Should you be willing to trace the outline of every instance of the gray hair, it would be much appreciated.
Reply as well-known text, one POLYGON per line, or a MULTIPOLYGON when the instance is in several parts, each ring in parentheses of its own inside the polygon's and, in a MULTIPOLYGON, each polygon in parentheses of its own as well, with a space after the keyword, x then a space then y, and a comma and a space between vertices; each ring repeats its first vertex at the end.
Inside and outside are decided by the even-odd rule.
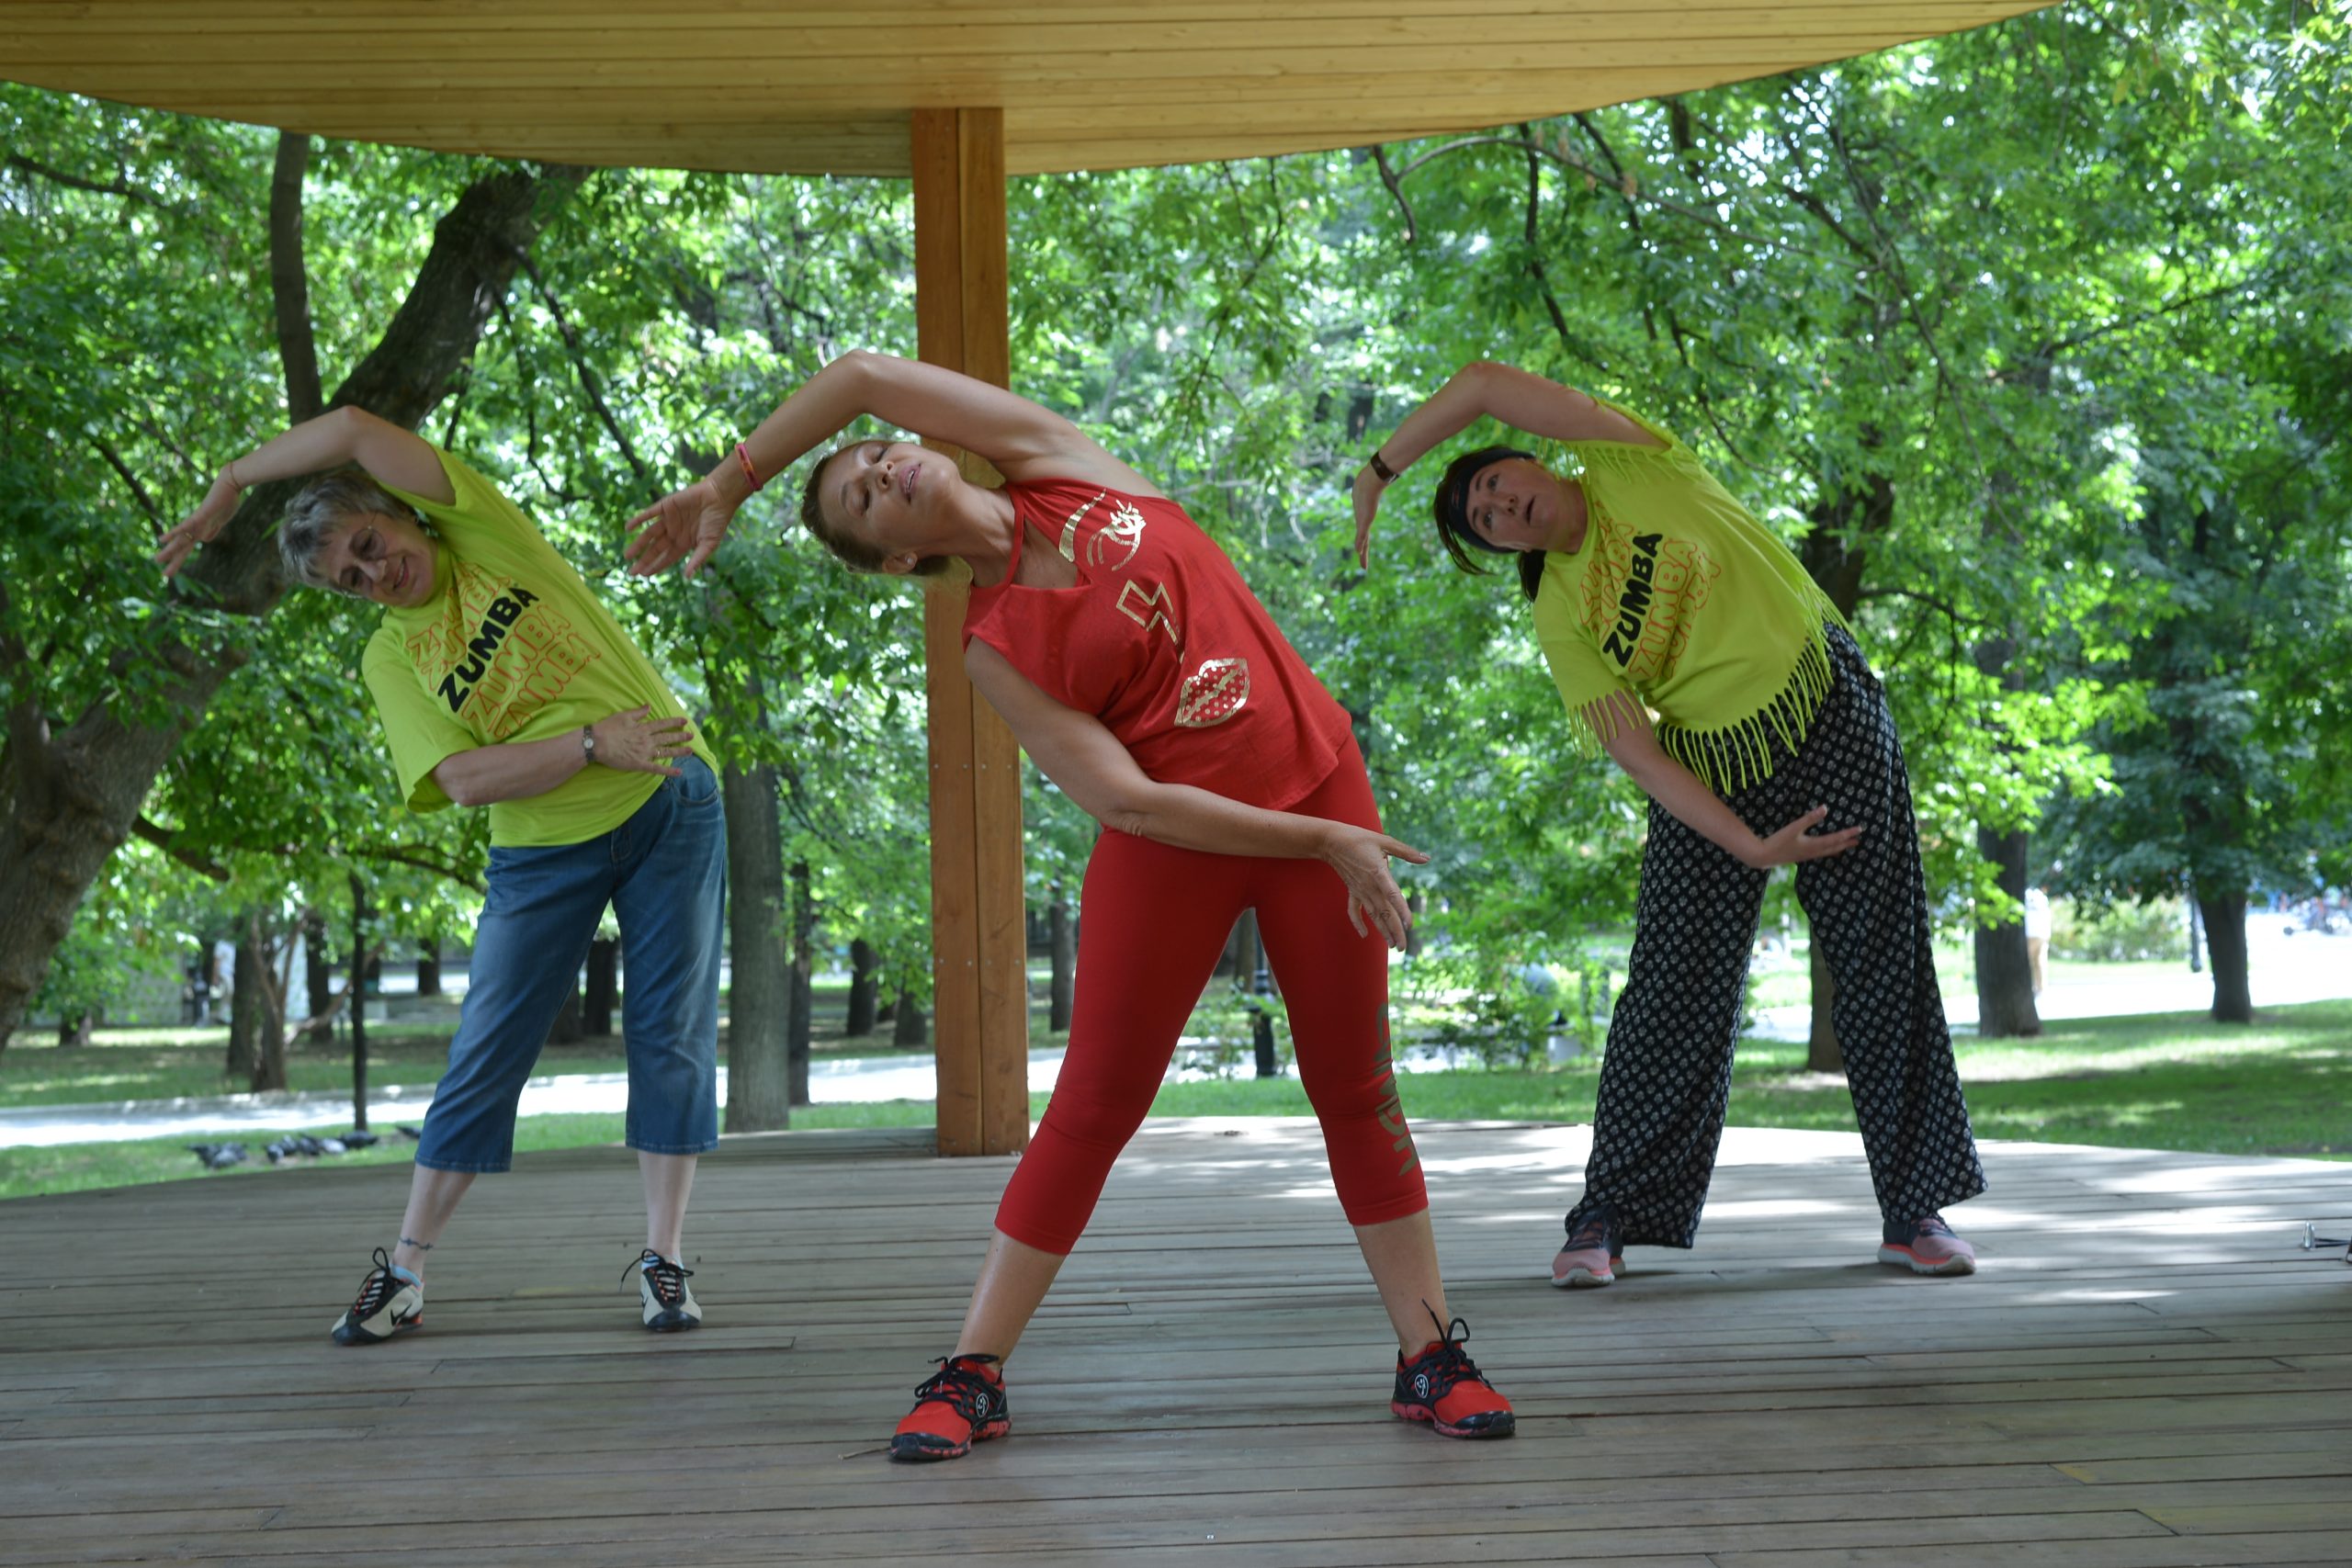
POLYGON ((346 592, 318 574, 318 562, 328 543, 346 523, 359 516, 375 515, 417 518, 415 510, 382 487, 363 469, 354 467, 334 471, 307 485, 289 504, 278 530, 277 542, 285 573, 294 582, 339 592, 346 592))

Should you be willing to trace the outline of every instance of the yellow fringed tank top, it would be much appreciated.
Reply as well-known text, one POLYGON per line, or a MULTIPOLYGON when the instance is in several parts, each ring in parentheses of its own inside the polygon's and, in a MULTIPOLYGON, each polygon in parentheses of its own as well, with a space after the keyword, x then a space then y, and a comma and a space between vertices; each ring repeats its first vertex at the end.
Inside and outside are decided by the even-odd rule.
POLYGON ((1536 635, 1585 752, 1595 753, 1613 736, 1615 722, 1600 699, 1623 691, 1657 712, 1660 747, 1719 794, 1731 795, 1770 775, 1770 735, 1797 750, 1833 682, 1823 627, 1844 620, 1790 549, 1731 496, 1672 433, 1613 403, 1605 403, 1664 442, 1658 448, 1606 441, 1544 442, 1538 456, 1583 485, 1589 526, 1576 553, 1549 553, 1532 612, 1536 635))

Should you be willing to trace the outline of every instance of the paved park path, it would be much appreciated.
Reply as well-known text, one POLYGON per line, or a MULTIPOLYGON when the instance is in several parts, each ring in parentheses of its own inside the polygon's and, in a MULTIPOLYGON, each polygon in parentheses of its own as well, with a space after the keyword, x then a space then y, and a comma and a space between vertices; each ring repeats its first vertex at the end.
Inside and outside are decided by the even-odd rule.
MULTIPOLYGON (((234 1095, 180 1100, 0 1109, 0 1148, 175 1136, 251 1136, 345 1124, 350 1101, 347 1092, 324 1091, 286 1095, 234 1095)), ((2290 934, 2281 919, 2259 916, 2248 919, 2251 984, 2258 1008, 2352 997, 2352 935, 2290 934)), ((2052 983, 2038 1000, 2045 1021, 2194 1011, 2211 1005, 2211 978, 2184 967, 2164 976, 2052 983)), ((919 1055, 863 1058, 820 1058, 811 1063, 811 1100, 817 1104, 933 1099, 935 1084, 931 1058, 919 1055)), ((555 1075, 531 1080, 524 1094, 521 1114, 617 1113, 626 1108, 627 1082, 623 1074, 555 1075)), ((433 1085, 385 1087, 370 1096, 370 1125, 380 1130, 421 1122, 433 1085)), ((1762 1011, 1754 1032, 1769 1038, 1804 1040, 1810 1028, 1810 1008, 1801 1006, 1762 1011)), ((1053 1049, 1031 1051, 1027 1076, 1033 1091, 1053 1088, 1062 1054, 1053 1049)), ((1947 1015, 1957 1032, 1973 1032, 1977 1015, 1971 988, 1946 994, 1947 1015)), ((1407 1049, 1404 1067, 1449 1066, 1444 1052, 1407 1049)))

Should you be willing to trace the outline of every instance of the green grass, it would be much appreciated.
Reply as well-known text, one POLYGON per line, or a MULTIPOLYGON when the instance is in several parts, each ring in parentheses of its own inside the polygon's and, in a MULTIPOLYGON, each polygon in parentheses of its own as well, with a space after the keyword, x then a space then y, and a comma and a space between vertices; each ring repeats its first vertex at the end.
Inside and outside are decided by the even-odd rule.
MULTIPOLYGON (((263 1145, 284 1134, 272 1132, 0 1149, 0 1198, 41 1195, 196 1178, 227 1180, 259 1176, 279 1180, 300 1179, 308 1171, 363 1165, 406 1165, 415 1145, 400 1137, 371 1148, 271 1167, 261 1153, 263 1145), (253 1156, 248 1163, 216 1172, 202 1168, 188 1145, 197 1142, 243 1142, 253 1156)), ((517 1153, 621 1143, 624 1135, 622 1114, 550 1114, 518 1121, 514 1144, 517 1153)), ((794 1127, 929 1126, 935 1116, 932 1101, 903 1100, 797 1109, 792 1117, 794 1127)), ((349 1125, 345 1122, 325 1122, 307 1130, 322 1137, 335 1135, 349 1125)))
MULTIPOLYGON (((1958 1042, 1959 1061, 1976 1132, 1985 1138, 2352 1159, 2352 1000, 2265 1010, 2254 1026, 2229 1029, 2199 1013, 2119 1018, 2060 1023, 2030 1042, 1958 1042)), ((1486 1070, 1474 1067, 1408 1075, 1401 1093, 1406 1109, 1414 1118, 1589 1122, 1600 1067, 1598 1057, 1554 1068, 1486 1070)), ((1804 1045, 1750 1039, 1741 1043, 1727 1119, 1736 1125, 1852 1131, 1854 1111, 1843 1079, 1806 1072, 1804 1045)), ((1155 1115, 1306 1114, 1307 1103, 1295 1077, 1261 1082, 1246 1078, 1165 1086, 1154 1103, 1155 1115)))
MULTIPOLYGON (((2065 1022, 2031 1042, 1960 1042, 1959 1057, 1977 1132, 1982 1137, 2352 1160, 2352 1130, 2343 1108, 2352 1100, 2352 1000, 2266 1010, 2253 1027, 2230 1029, 2195 1013, 2065 1022)), ((1419 1120, 1589 1121, 1600 1066, 1595 1058, 1553 1068, 1410 1073, 1402 1087, 1405 1108, 1419 1120)), ((206 1176, 180 1138, 0 1151, 0 1198, 206 1176)), ((1728 1120, 1737 1125, 1851 1131, 1851 1102, 1842 1080, 1807 1073, 1802 1045, 1746 1041, 1736 1066, 1728 1120)), ((1309 1113, 1295 1076, 1267 1081, 1242 1078, 1166 1085, 1151 1111, 1159 1116, 1309 1113)), ((796 1127, 928 1125, 933 1111, 928 1100, 804 1108, 794 1114, 796 1127)), ((619 1142, 618 1115, 532 1117, 518 1127, 518 1150, 619 1142)), ((410 1147, 405 1142, 316 1165, 404 1161, 410 1147)), ((304 1167, 274 1170, 260 1163, 219 1174, 299 1179, 304 1167)), ((83 1056, 160 1047, 121 1045, 61 1055, 83 1056)), ((561 1070, 590 1070, 584 1057, 562 1063, 561 1070)), ((1032 1118, 1044 1112, 1045 1096, 1032 1095, 1032 1118)), ((256 1151, 267 1136, 244 1138, 256 1151)))
MULTIPOLYGON (((22 1032, 0 1056, 0 1107, 85 1104, 216 1096, 241 1091, 246 1085, 222 1076, 228 1029, 220 1027, 98 1030, 91 1046, 62 1051, 43 1038, 22 1032)), ((369 1024, 369 1077, 372 1086, 432 1085, 441 1077, 455 1021, 454 1009, 447 1019, 403 1019, 369 1024)), ((348 1043, 340 1042, 322 1048, 288 1043, 288 1075, 290 1090, 348 1091, 351 1080, 348 1043)), ((627 1070, 618 1036, 544 1047, 535 1075, 620 1073, 627 1070)), ((812 1055, 821 1058, 930 1055, 930 1046, 894 1048, 884 1035, 848 1040, 840 1036, 836 1031, 812 1039, 812 1055)), ((1034 1032, 1045 1042, 1042 1016, 1034 1032)))
MULTIPOLYGON (((1752 963, 1751 1005, 1760 1010, 1809 1005, 1812 998, 1807 943, 1800 938, 1790 953, 1759 955, 1752 963)), ((2086 983, 2108 983, 2171 977, 2184 972, 2182 960, 2101 961, 2065 958, 2052 955, 2046 960, 2048 986, 2086 983)), ((1946 996, 1971 994, 1975 985, 1973 951, 1957 943, 1939 942, 1935 947, 1935 965, 1939 985, 1946 996)))

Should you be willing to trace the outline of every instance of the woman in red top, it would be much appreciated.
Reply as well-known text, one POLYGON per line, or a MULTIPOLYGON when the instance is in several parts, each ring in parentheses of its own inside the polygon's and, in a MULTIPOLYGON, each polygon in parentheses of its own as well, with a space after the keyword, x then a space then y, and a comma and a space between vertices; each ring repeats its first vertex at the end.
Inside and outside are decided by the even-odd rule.
POLYGON ((1514 1416, 1464 1353, 1443 1296, 1420 1168, 1396 1092, 1386 1023, 1386 944, 1402 945, 1408 916, 1386 857, 1427 858, 1383 833, 1346 715, 1314 679, 1223 555, 1175 504, 1065 419, 1012 393, 934 367, 858 351, 834 361, 787 398, 710 475, 639 514, 632 570, 698 570, 756 485, 866 413, 985 457, 1009 481, 995 491, 966 482, 954 461, 919 446, 877 439, 843 446, 817 464, 804 494, 803 520, 851 568, 924 576, 967 561, 974 585, 964 630, 966 671, 1048 777, 1103 826, 1082 887, 1084 933, 1068 1051, 1050 1105, 1008 1185, 960 1337, 893 1438, 896 1459, 950 1459, 1010 1428, 1001 1369, 1083 1228, 1117 1153, 1138 1127, 1238 913, 1254 906, 1285 998, 1303 1082, 1320 1119, 1334 1179, 1400 1344, 1392 1412, 1457 1438, 1509 1435, 1514 1416))

